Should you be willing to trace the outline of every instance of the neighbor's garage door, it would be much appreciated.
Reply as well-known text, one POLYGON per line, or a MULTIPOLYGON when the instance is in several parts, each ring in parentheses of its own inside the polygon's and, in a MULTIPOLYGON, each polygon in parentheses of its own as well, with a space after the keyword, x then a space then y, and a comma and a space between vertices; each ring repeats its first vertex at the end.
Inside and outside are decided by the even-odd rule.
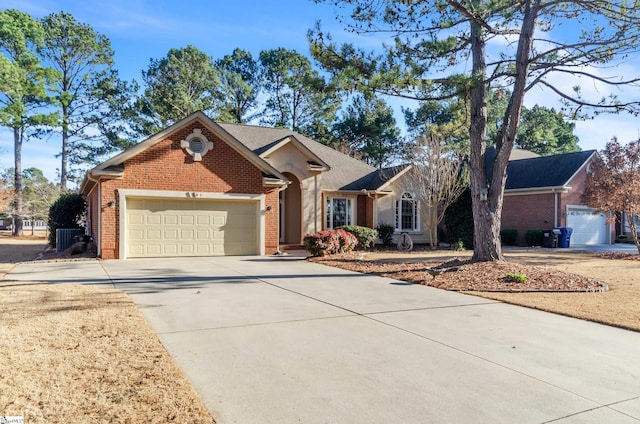
POLYGON ((573 228, 573 232, 570 241, 570 245, 585 244, 603 244, 608 242, 607 237, 607 230, 608 226, 606 222, 606 214, 597 212, 593 209, 581 208, 573 208, 569 207, 567 215, 567 226, 573 228))
POLYGON ((127 198, 126 213, 126 250, 127 257, 209 256, 218 255, 253 255, 259 253, 258 240, 258 203, 249 201, 153 199, 145 199, 127 198))

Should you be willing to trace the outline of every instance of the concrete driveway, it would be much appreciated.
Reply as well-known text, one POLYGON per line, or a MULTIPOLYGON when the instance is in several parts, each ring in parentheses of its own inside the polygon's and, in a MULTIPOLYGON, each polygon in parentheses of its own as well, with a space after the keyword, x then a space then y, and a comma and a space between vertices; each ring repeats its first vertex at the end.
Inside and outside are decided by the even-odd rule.
POLYGON ((130 294, 179 366, 183 369, 218 423, 549 423, 640 423, 640 333, 632 332, 479 298, 313 264, 296 257, 231 257, 27 264, 16 266, 6 279, 112 285, 130 294))

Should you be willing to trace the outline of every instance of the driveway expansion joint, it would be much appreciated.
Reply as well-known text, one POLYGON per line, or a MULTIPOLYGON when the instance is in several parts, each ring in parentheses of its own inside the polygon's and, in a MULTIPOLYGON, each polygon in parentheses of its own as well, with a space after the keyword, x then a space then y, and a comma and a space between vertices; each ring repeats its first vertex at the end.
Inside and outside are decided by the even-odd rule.
POLYGON ((542 424, 547 424, 557 422, 568 418, 578 416, 590 412, 602 409, 607 409, 615 412, 637 421, 640 422, 640 419, 636 417, 615 409, 611 407, 613 406, 622 403, 634 400, 639 399, 640 397, 633 397, 633 398, 622 400, 615 402, 598 406, 593 408, 588 409, 571 414, 553 419, 553 420, 543 422, 542 424))
POLYGON ((415 311, 430 310, 447 309, 462 308, 472 306, 478 306, 500 304, 504 304, 504 302, 498 301, 489 301, 485 302, 482 302, 470 304, 462 304, 439 306, 424 307, 416 308, 412 308, 393 310, 364 313, 361 315, 376 315, 392 313, 411 312, 415 311))
POLYGON ((281 321, 261 322, 249 324, 235 325, 215 327, 202 328, 187 330, 180 330, 161 332, 157 332, 158 335, 166 335, 199 332, 221 330, 239 328, 247 328, 259 326, 263 326, 281 324, 292 323, 307 322, 343 318, 349 318, 359 316, 354 314, 349 314, 347 315, 340 315, 323 317, 285 320, 281 321))

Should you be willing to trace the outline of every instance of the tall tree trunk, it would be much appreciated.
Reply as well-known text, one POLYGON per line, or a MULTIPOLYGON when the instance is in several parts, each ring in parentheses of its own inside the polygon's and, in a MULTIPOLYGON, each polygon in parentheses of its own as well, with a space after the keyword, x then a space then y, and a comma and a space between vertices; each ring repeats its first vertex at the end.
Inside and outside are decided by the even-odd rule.
POLYGON ((68 172, 68 143, 69 141, 68 124, 69 119, 68 114, 68 107, 63 104, 62 109, 62 146, 61 153, 60 188, 61 192, 65 192, 67 190, 68 172))
POLYGON ((490 261, 503 260, 499 236, 500 226, 500 216, 495 210, 501 211, 501 197, 491 196, 486 200, 481 200, 481 193, 487 189, 486 156, 487 97, 486 74, 486 67, 485 42, 482 28, 477 23, 472 23, 471 34, 474 85, 471 90, 470 123, 470 181, 474 227, 474 261, 490 261))
POLYGON ((487 88, 484 83, 486 75, 485 42, 482 36, 482 29, 478 24, 472 23, 472 41, 473 70, 476 82, 471 91, 472 102, 471 109, 471 184, 474 221, 474 250, 473 261, 492 261, 503 260, 500 238, 501 219, 508 161, 514 144, 528 80, 529 60, 537 17, 540 7, 540 0, 527 0, 524 6, 524 15, 515 60, 515 73, 513 89, 500 130, 495 141, 495 154, 492 165, 492 174, 487 179, 486 166, 486 133, 487 113, 486 108, 487 88), (487 193, 487 200, 480 200, 480 189, 487 193))
POLYGON ((21 128, 13 128, 14 136, 14 169, 14 216, 12 232, 13 236, 21 236, 23 233, 23 200, 21 158, 22 138, 21 128))

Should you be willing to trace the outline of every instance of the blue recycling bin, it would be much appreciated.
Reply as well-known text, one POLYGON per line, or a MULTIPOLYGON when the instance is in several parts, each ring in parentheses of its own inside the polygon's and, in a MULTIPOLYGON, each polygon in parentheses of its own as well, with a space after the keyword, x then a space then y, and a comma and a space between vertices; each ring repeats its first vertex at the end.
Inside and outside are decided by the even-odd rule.
POLYGON ((560 248, 569 248, 570 246, 570 238, 573 231, 574 230, 570 227, 559 227, 558 229, 560 230, 560 234, 558 242, 560 248))

